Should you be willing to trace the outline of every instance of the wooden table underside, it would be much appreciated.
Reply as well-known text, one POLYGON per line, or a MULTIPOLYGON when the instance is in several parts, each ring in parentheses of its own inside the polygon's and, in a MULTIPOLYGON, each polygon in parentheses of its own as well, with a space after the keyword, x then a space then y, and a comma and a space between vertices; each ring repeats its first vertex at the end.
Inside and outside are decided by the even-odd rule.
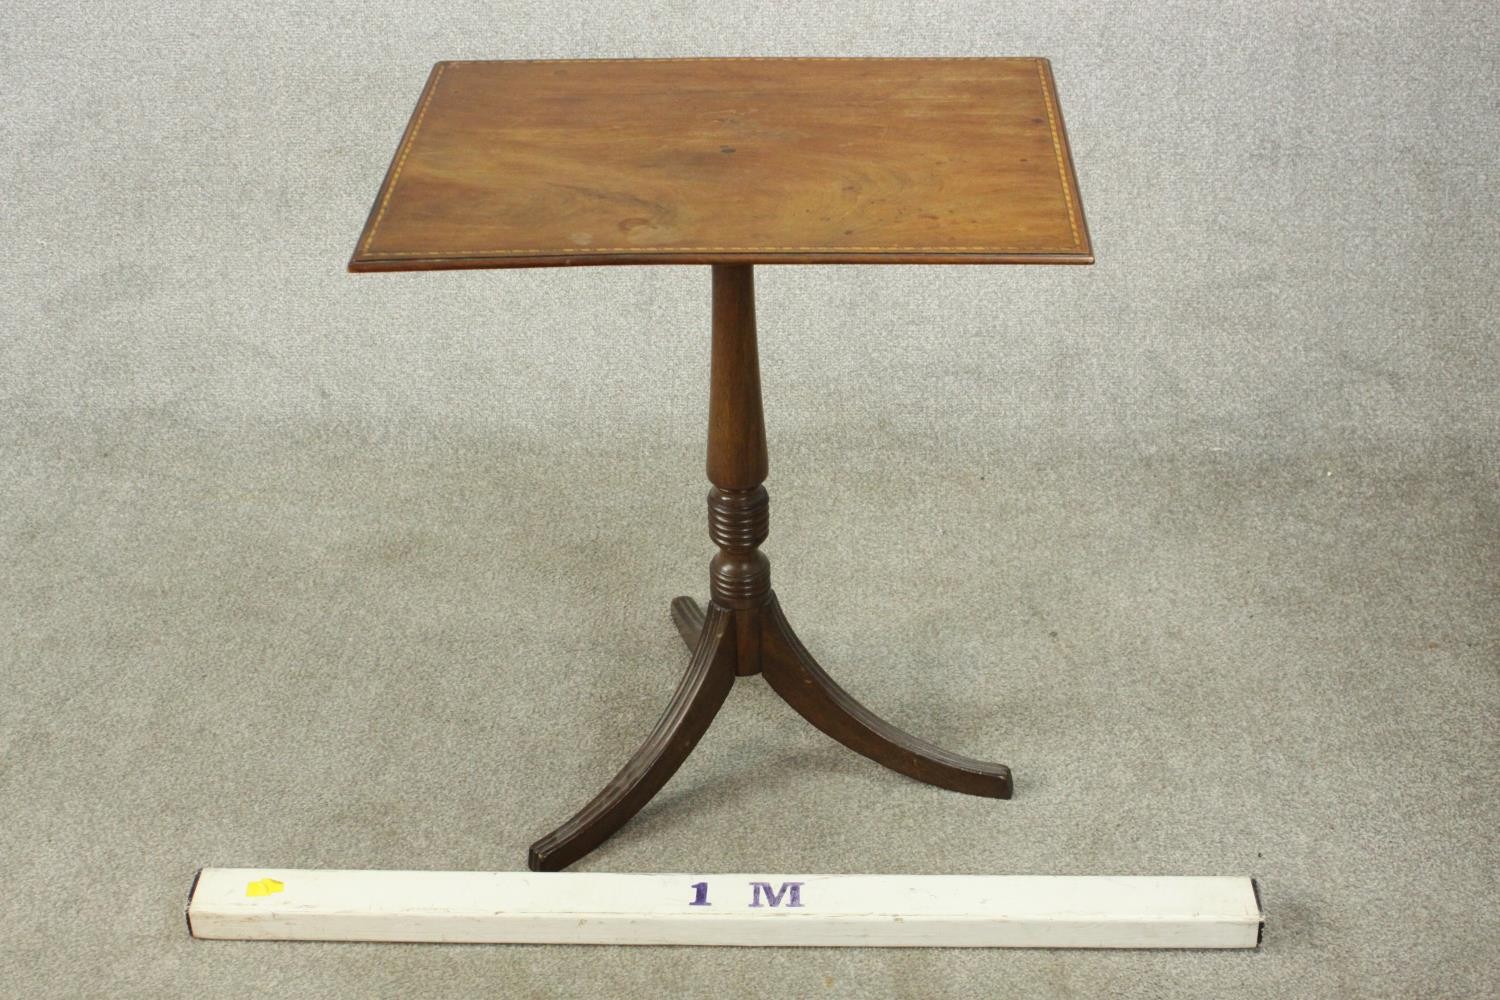
POLYGON ((686 674, 647 741, 594 799, 529 851, 532 870, 558 870, 583 857, 630 819, 668 781, 704 734, 738 676, 758 674, 812 725, 872 760, 927 783, 972 794, 1009 799, 1012 787, 1009 769, 951 753, 894 727, 862 706, 823 671, 794 634, 770 585, 769 561, 759 547, 768 537, 767 453, 760 387, 752 264, 765 263, 1091 263, 1093 259, 1049 66, 1040 59, 693 59, 441 63, 433 70, 349 264, 352 271, 634 263, 711 263, 713 307, 708 444, 709 534, 719 550, 710 563, 708 604, 680 596, 671 605, 672 618, 691 653, 686 674))

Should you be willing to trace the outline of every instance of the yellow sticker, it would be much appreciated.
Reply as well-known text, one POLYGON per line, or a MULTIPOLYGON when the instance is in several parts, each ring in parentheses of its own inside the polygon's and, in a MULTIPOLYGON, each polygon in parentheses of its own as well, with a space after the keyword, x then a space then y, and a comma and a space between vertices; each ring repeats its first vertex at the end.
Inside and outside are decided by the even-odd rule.
POLYGON ((284 891, 284 883, 272 878, 267 877, 247 883, 246 896, 251 897, 264 896, 284 891))

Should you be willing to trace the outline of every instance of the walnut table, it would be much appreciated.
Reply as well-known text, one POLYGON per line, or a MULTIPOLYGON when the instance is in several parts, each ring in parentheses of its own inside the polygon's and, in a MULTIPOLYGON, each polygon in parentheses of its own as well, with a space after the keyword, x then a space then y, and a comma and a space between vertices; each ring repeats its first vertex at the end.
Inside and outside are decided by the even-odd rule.
POLYGON ((849 748, 920 781, 971 794, 1008 799, 1012 786, 1008 768, 960 756, 896 729, 856 701, 821 669, 793 632, 770 585, 769 562, 758 547, 768 536, 767 458, 757 358, 752 272, 755 264, 1087 264, 1093 260, 1049 65, 1036 59, 717 59, 445 62, 434 66, 348 266, 358 272, 612 264, 711 264, 712 318, 707 474, 709 535, 719 550, 710 563, 708 604, 677 597, 670 613, 692 655, 673 699, 645 743, 594 799, 529 850, 532 870, 560 870, 592 850, 632 817, 669 779, 705 732, 737 677, 759 673, 805 719, 849 748))

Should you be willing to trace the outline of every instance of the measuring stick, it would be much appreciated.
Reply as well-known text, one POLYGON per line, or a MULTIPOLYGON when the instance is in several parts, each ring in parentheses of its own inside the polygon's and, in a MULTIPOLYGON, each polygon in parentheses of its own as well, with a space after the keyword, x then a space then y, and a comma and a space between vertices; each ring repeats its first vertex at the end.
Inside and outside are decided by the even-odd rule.
POLYGON ((1101 948, 1253 948, 1258 944, 1263 920, 1254 884, 1248 877, 692 874, 649 874, 243 869, 208 868, 195 878, 186 915, 192 936, 209 939, 652 945, 1101 948))

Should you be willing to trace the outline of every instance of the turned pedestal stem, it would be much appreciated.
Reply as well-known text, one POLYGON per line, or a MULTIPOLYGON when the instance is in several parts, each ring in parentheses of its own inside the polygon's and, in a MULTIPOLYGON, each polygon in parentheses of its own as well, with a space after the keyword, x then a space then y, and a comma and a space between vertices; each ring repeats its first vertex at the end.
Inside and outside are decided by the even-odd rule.
POLYGON ((758 549, 769 532, 769 499, 763 484, 769 470, 761 396, 755 322, 753 271, 751 265, 715 265, 712 269, 713 308, 707 462, 707 475, 714 488, 708 494, 709 536, 720 549, 710 563, 710 603, 734 612, 736 674, 747 675, 761 671, 760 611, 771 598, 769 559, 758 549))
POLYGON ((713 307, 707 472, 713 486, 708 495, 709 536, 719 549, 710 562, 708 608, 685 596, 671 602, 672 617, 692 655, 670 703, 643 745, 596 797, 567 822, 532 846, 528 863, 533 870, 557 870, 584 856, 622 826, 664 786, 706 731, 738 675, 762 673, 772 688, 798 713, 829 736, 882 765, 928 783, 972 794, 1004 798, 1012 793, 1008 768, 953 754, 904 732, 873 714, 839 686, 821 668, 792 631, 771 588, 769 560, 758 548, 768 535, 770 506, 764 485, 768 464, 757 355, 752 266, 713 265, 713 307))

